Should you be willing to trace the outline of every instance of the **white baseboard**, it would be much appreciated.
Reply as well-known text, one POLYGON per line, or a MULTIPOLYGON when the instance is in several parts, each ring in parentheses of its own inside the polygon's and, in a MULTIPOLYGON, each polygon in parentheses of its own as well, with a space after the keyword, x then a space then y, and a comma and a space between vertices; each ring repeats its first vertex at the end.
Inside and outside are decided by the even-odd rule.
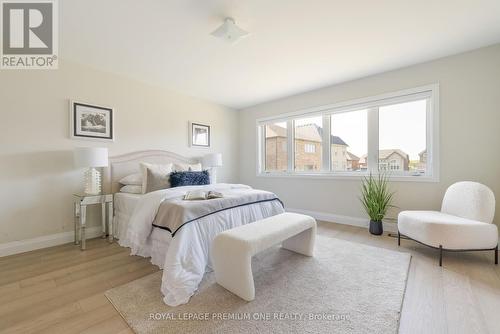
MULTIPOLYGON (((0 257, 21 253, 44 248, 60 245, 74 241, 74 231, 65 232, 18 241, 16 241, 0 244, 0 257)), ((369 220, 365 218, 361 218, 334 214, 330 213, 291 208, 286 208, 286 211, 304 214, 311 216, 318 220, 361 227, 368 228, 369 220)), ((86 229, 87 238, 94 238, 100 236, 102 232, 100 226, 95 226, 86 229)), ((396 224, 384 223, 384 231, 397 232, 396 224)))
MULTIPOLYGON (((290 208, 286 208, 286 211, 298 213, 308 215, 318 220, 336 223, 341 224, 361 227, 368 228, 369 224, 369 219, 365 218, 354 217, 334 214, 330 213, 314 211, 300 209, 290 208)), ((397 229, 396 224, 383 222, 384 231, 392 232, 396 233, 397 229)))
MULTIPOLYGON (((74 230, 69 232, 65 232, 49 235, 24 240, 16 241, 0 244, 0 257, 16 254, 59 245, 69 243, 74 241, 74 230)), ((100 226, 93 227, 86 228, 86 234, 88 239, 101 236, 102 230, 100 226)))

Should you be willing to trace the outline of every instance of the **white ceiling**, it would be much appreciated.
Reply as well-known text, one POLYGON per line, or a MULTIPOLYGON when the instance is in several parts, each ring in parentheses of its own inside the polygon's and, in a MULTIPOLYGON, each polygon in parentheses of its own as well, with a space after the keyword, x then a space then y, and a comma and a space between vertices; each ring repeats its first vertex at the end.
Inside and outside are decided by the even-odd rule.
POLYGON ((418 63, 500 42, 500 0, 494 0, 323 0, 257 0, 239 1, 205 0, 59 0, 61 15, 60 27, 61 37, 61 57, 110 72, 114 72, 238 109, 320 87, 418 63), (234 17, 238 25, 253 34, 233 45, 227 44, 209 34, 221 24, 225 15, 234 17))

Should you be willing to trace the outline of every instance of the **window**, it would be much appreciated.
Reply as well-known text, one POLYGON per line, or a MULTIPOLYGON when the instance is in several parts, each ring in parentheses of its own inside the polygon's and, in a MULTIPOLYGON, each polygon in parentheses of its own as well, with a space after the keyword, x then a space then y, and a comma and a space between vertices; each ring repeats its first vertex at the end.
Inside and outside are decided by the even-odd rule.
POLYGON ((426 151, 426 125, 427 99, 421 99, 421 100, 384 106, 379 108, 379 163, 384 164, 389 160, 389 171, 407 172, 413 175, 425 175, 426 171, 426 165, 425 161, 420 161, 420 153, 426 151))
POLYGON ((321 148, 323 139, 322 118, 321 116, 314 117, 302 118, 294 120, 294 138, 295 142, 294 163, 295 171, 320 171, 322 166, 322 159, 321 148))
POLYGON ((264 127, 265 143, 265 171, 286 171, 287 169, 288 154, 287 149, 287 126, 286 122, 278 122, 269 124, 264 127))
POLYGON ((306 143, 304 147, 306 153, 314 153, 316 152, 316 148, 315 144, 312 144, 306 143))
POLYGON ((394 178, 437 181, 439 168, 438 143, 438 92, 439 88, 436 84, 427 86, 339 104, 319 107, 267 119, 258 120, 259 146, 258 175, 279 175, 292 176, 296 175, 338 177, 354 176, 382 172, 394 178), (279 151, 273 141, 279 141, 279 151))
POLYGON ((366 156, 367 154, 367 109, 347 112, 331 114, 331 137, 330 141, 331 149, 331 167, 332 171, 348 171, 361 172, 367 170, 366 156))

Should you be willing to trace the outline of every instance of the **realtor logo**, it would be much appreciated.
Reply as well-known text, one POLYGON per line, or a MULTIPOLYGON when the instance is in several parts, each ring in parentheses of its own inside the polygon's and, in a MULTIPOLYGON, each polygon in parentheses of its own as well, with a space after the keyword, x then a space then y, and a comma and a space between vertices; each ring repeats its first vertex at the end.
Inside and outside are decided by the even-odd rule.
POLYGON ((13 0, 0 0, 1 8, 2 30, 1 34, 2 40, 1 44, 2 48, 0 69, 57 69, 58 63, 58 44, 57 5, 56 0, 33 0, 29 1, 13 0))

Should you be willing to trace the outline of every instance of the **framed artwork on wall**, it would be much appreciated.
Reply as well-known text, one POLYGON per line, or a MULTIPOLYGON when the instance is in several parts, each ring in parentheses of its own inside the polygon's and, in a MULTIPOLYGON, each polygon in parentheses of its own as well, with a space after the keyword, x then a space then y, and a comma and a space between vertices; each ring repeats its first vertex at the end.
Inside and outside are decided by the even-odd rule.
POLYGON ((70 101, 70 137, 74 139, 86 139, 104 141, 113 141, 114 139, 113 123, 114 119, 114 112, 113 108, 93 105, 75 101, 70 101))
POLYGON ((207 148, 210 147, 211 139, 211 126, 193 122, 189 122, 189 142, 191 147, 203 147, 207 148))

